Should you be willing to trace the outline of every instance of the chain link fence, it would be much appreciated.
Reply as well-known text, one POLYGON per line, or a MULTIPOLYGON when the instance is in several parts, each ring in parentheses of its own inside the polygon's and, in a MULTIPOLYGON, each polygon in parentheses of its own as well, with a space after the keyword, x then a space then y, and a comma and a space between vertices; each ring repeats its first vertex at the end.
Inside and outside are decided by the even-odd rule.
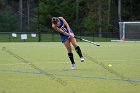
MULTIPOLYGON (((0 32, 0 42, 60 42, 60 37, 58 33, 54 32, 50 33, 44 32, 37 33, 33 32, 23 32, 25 33, 21 32, 23 33, 19 32, 0 32)), ((89 33, 85 33, 87 34, 85 35, 78 36, 92 41, 99 42, 110 42, 112 40, 119 40, 119 33, 117 33, 105 32, 101 34, 103 35, 102 38, 99 38, 98 35, 100 33, 91 33, 93 34, 89 33)))
MULTIPOLYGON (((0 0, 0 42, 56 42, 60 41, 60 39, 59 34, 54 31, 51 30, 53 29, 49 29, 45 26, 39 23, 40 4, 42 4, 42 1, 40 0, 0 0), (26 37, 25 39, 21 37, 26 37)), ((91 24, 93 24, 93 27, 89 27, 87 25, 81 26, 83 25, 79 25, 80 20, 80 13, 78 12, 80 7, 80 4, 85 4, 83 3, 79 3, 79 1, 77 0, 75 0, 76 8, 75 7, 75 12, 76 20, 72 20, 76 23, 74 24, 76 25, 72 26, 73 30, 74 33, 79 36, 90 40, 93 41, 99 42, 102 41, 107 41, 107 42, 113 39, 119 39, 119 31, 117 27, 112 25, 111 26, 108 19, 108 24, 103 23, 102 27, 106 28, 101 30, 103 30, 105 31, 99 31, 101 27, 101 23, 100 25, 96 25, 95 23, 99 23, 97 20, 100 13, 98 13, 98 9, 101 6, 95 5, 98 6, 95 10, 88 11, 91 13, 94 11, 95 12, 97 12, 97 14, 95 18, 91 17, 90 16, 86 18, 84 22, 88 22, 91 24), (90 32, 90 28, 95 30, 91 31, 90 32), (84 28, 88 27, 89 29, 88 30, 84 28), (110 30, 115 30, 113 31, 108 31, 110 30), (93 19, 94 21, 94 22, 92 21, 93 19)), ((91 6, 87 6, 87 8, 93 7, 91 6)), ((88 9, 85 10, 84 12, 86 13, 88 9)), ((103 7, 106 7, 107 9, 107 4, 103 7)), ((91 3, 93 2, 88 2, 91 3)), ((99 3, 98 1, 97 4, 99 3)))

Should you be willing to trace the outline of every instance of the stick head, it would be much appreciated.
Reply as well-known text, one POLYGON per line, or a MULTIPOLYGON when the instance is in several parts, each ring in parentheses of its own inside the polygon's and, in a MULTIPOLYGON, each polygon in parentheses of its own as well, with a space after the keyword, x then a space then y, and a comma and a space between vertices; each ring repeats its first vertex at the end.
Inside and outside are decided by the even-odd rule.
POLYGON ((98 46, 100 46, 100 44, 95 45, 98 46))

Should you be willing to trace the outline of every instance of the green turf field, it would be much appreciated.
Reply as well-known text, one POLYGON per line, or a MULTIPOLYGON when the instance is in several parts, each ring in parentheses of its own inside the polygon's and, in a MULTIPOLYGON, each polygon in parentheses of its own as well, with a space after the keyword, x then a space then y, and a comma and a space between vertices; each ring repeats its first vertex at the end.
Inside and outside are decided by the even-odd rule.
POLYGON ((71 66, 68 58, 66 50, 62 43, 54 42, 49 42, 35 43, 27 42, 25 43, 0 43, 0 93, 139 93, 140 91, 140 43, 126 43, 100 42, 101 46, 99 47, 92 45, 88 43, 80 42, 79 44, 85 56, 85 62, 81 63, 77 54, 74 50, 74 54, 75 60, 77 64, 77 70, 71 70, 71 66), (112 64, 112 68, 107 68, 107 64, 112 64), (114 72, 111 73, 109 72, 113 70, 114 72), (119 74, 115 74, 115 72, 119 74))

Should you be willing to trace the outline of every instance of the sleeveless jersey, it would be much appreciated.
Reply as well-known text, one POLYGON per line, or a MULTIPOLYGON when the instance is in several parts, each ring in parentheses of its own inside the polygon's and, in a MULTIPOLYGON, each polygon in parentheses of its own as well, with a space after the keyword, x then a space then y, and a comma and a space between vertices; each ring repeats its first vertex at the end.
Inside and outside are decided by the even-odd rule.
MULTIPOLYGON (((66 26, 60 18, 59 19, 60 24, 58 28, 59 28, 65 32, 69 33, 68 32, 68 30, 66 26)), ((61 33, 59 33, 61 38, 62 43, 63 43, 70 38, 68 37, 70 36, 67 36, 61 33)), ((71 27, 70 29, 70 33, 73 33, 71 27)))
MULTIPOLYGON (((68 31, 62 20, 59 18, 60 24, 58 28, 59 28, 65 32, 69 32, 68 31)), ((62 35, 64 34, 60 33, 58 34, 62 35)))

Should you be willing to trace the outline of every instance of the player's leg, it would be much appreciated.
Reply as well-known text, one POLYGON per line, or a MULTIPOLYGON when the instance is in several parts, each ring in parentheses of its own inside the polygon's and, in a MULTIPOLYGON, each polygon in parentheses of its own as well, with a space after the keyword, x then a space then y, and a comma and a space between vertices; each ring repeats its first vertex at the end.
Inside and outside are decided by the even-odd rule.
POLYGON ((70 40, 69 39, 65 41, 64 44, 68 52, 68 56, 70 60, 72 65, 72 69, 75 69, 75 65, 76 67, 75 63, 72 51, 72 48, 70 44, 70 40))
POLYGON ((79 56, 82 63, 84 60, 84 58, 81 51, 80 46, 79 47, 75 38, 70 38, 70 41, 75 48, 75 49, 79 56))

